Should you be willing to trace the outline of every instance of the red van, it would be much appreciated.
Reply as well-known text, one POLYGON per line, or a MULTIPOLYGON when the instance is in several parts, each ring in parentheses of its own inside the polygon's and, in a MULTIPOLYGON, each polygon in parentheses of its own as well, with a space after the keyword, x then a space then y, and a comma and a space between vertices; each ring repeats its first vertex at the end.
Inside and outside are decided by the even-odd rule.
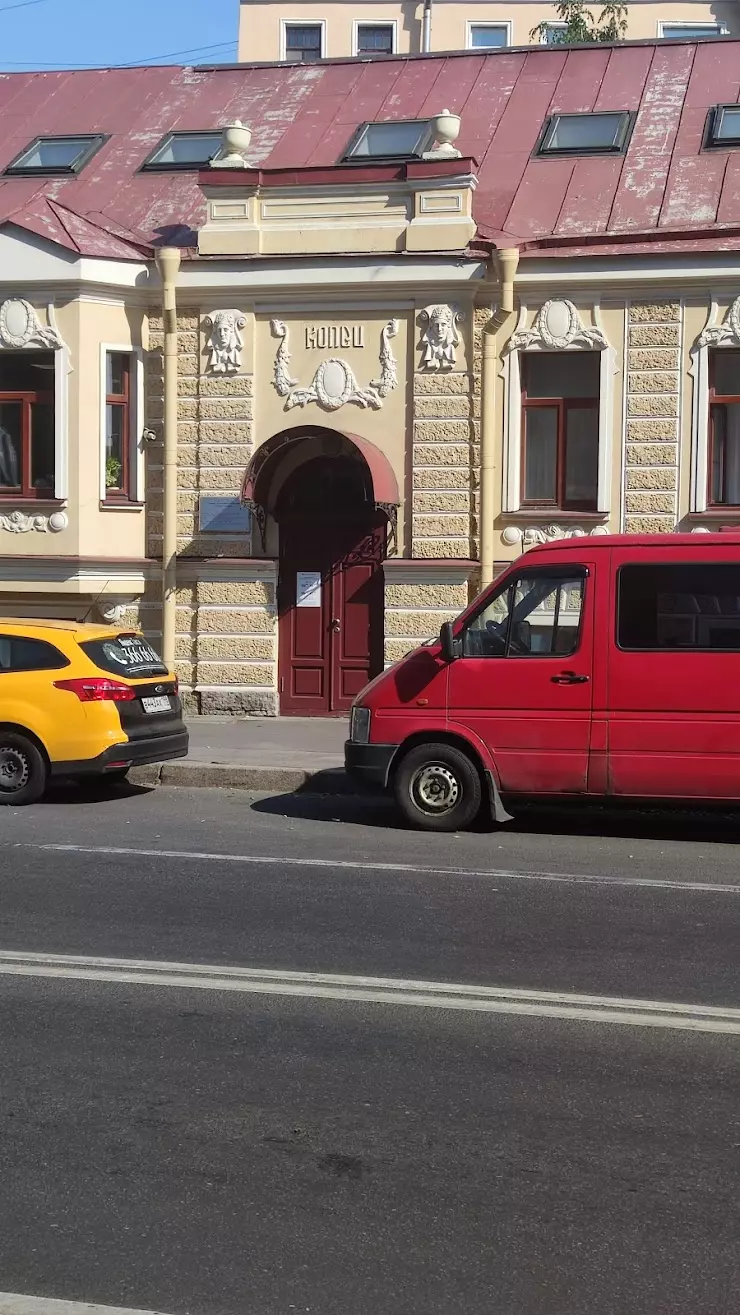
POLYGON ((348 772, 371 786, 392 790, 406 819, 423 828, 446 832, 470 826, 487 797, 496 820, 509 820, 501 798, 552 796, 684 800, 740 800, 740 529, 731 532, 644 536, 580 537, 530 549, 439 634, 368 684, 354 703, 345 757, 348 772))

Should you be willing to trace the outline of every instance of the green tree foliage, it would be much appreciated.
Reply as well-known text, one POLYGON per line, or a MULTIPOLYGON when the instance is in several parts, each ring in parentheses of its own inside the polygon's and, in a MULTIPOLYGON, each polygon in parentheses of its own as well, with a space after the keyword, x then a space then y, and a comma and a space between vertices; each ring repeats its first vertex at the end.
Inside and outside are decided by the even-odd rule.
POLYGON ((597 19, 582 0, 560 0, 555 6, 558 21, 566 26, 555 32, 550 31, 552 22, 545 20, 531 30, 530 38, 540 40, 547 38, 550 44, 579 44, 613 42, 624 39, 627 28, 627 6, 615 0, 606 0, 597 19))

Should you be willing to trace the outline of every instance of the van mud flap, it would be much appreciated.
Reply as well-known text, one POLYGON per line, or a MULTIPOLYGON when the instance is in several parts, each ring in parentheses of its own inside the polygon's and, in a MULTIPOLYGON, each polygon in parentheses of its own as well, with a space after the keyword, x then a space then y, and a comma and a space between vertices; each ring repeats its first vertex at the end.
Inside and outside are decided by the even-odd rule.
POLYGON ((485 774, 488 782, 492 814, 496 823, 506 823, 514 820, 513 816, 507 812, 502 802, 496 782, 492 773, 487 771, 485 774))

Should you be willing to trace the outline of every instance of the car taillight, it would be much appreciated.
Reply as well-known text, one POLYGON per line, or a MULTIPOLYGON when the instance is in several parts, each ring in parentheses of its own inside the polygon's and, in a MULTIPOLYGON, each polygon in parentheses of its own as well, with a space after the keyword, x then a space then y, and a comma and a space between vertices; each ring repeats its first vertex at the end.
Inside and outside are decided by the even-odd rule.
POLYGON ((55 688, 72 692, 83 702, 102 701, 122 702, 135 700, 138 696, 132 687, 104 678, 88 677, 56 681, 54 683, 55 688))

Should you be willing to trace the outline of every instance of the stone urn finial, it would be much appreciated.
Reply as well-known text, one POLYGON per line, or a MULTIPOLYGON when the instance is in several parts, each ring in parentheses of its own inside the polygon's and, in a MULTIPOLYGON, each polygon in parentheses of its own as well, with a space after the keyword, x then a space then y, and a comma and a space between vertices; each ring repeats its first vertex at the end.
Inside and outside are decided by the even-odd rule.
POLYGON ((218 153, 211 161, 211 167, 216 168, 244 169, 248 165, 244 155, 248 151, 251 141, 252 133, 250 128, 242 124, 240 120, 235 121, 222 127, 222 145, 218 153))
POLYGON ((461 126, 461 117, 445 108, 441 113, 432 117, 430 122, 434 136, 434 143, 431 150, 425 153, 423 158, 428 160, 450 158, 460 158, 461 152, 455 148, 454 143, 458 138, 461 126))

